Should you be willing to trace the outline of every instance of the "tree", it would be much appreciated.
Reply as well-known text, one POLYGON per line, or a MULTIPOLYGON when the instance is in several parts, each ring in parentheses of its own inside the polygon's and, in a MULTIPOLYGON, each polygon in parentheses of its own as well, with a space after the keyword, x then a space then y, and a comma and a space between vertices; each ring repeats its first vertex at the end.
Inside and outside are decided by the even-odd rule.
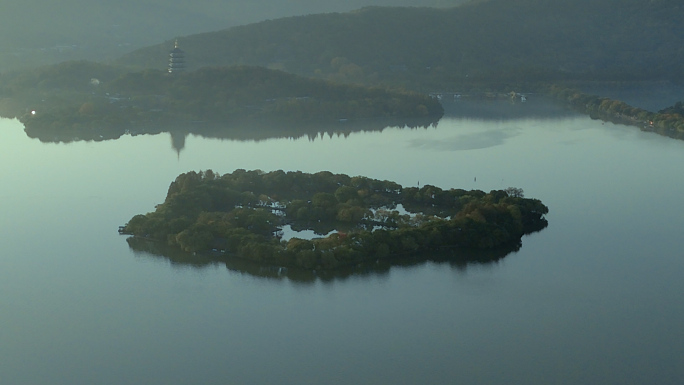
POLYGON ((79 114, 84 115, 91 115, 95 114, 96 110, 95 105, 91 102, 84 102, 79 109, 79 114))
POLYGON ((341 186, 335 191, 334 195, 339 203, 346 203, 351 200, 358 199, 358 194, 356 189, 350 186, 341 186))
POLYGON ((509 187, 504 190, 507 193, 509 197, 520 198, 524 198, 524 192, 522 188, 509 187))

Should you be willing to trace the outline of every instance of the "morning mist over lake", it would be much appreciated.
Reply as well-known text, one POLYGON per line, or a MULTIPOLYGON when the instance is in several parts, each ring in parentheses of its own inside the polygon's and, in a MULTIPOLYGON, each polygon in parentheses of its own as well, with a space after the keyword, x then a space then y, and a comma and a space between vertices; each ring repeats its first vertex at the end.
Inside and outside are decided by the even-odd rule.
POLYGON ((682 240, 684 181, 676 170, 684 159, 683 8, 677 0, 641 0, 327 1, 122 1, 115 5, 88 0, 68 0, 57 4, 33 0, 3 4, 0 56, 0 203, 3 209, 0 254, 0 382, 10 384, 511 384, 680 384, 684 312, 682 240))

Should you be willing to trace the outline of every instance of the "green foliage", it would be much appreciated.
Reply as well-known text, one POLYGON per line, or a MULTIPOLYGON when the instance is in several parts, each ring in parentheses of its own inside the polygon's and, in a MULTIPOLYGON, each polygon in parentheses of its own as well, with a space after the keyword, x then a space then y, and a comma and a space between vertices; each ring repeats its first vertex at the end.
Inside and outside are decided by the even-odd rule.
POLYGON ((487 193, 481 191, 445 190, 430 185, 420 188, 403 188, 394 182, 322 172, 314 174, 278 171, 265 173, 258 170, 248 171, 239 169, 230 174, 220 175, 210 170, 179 175, 170 185, 165 201, 149 214, 133 216, 123 231, 136 236, 160 240, 190 252, 213 250, 260 262, 313 269, 332 269, 379 259, 452 247, 490 249, 517 242, 523 234, 542 229, 547 225, 544 215, 549 211, 539 200, 522 198, 522 189, 495 190, 487 193), (313 229, 322 233, 337 230, 328 236, 309 240, 294 238, 282 243, 276 234, 284 223, 299 229, 313 229), (402 215, 394 208, 400 203, 411 213, 402 215))
POLYGON ((611 99, 583 93, 574 89, 555 85, 548 88, 548 93, 558 99, 569 104, 573 108, 581 112, 586 113, 595 118, 618 123, 636 126, 642 130, 655 132, 661 135, 684 140, 684 110, 681 102, 657 112, 652 112, 639 108, 633 107, 621 101, 611 99))

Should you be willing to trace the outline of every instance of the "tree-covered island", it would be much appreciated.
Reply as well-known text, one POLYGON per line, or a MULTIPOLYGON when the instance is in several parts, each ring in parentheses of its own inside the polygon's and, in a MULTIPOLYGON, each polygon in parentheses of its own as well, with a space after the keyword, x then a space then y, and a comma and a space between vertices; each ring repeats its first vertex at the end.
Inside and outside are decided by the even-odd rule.
POLYGON ((322 172, 313 174, 278 171, 269 172, 239 170, 223 175, 208 171, 183 173, 171 183, 164 203, 157 205, 154 212, 136 216, 119 229, 121 233, 162 242, 188 252, 211 252, 271 265, 309 269, 332 269, 413 254, 449 249, 493 249, 519 243, 523 235, 543 229, 547 224, 545 217, 549 209, 539 200, 524 198, 522 190, 515 188, 486 192, 455 189, 446 190, 430 185, 405 188, 394 182, 322 172), (297 230, 313 229, 318 234, 328 234, 314 239, 282 239, 282 229, 286 224, 297 230))
POLYGON ((369 87, 339 84, 323 80, 310 79, 266 68, 241 66, 202 68, 195 71, 173 74, 160 70, 146 70, 138 72, 127 72, 122 68, 82 61, 66 63, 30 71, 3 74, 0 78, 0 110, 5 117, 19 117, 30 137, 45 138, 78 138, 82 140, 97 140, 117 138, 126 133, 158 133, 160 128, 165 131, 175 128, 210 127, 222 126, 226 130, 245 122, 269 123, 283 126, 300 125, 375 119, 393 119, 399 122, 421 121, 425 126, 436 122, 443 114, 442 106, 433 98, 416 92, 393 90, 383 87, 369 87))

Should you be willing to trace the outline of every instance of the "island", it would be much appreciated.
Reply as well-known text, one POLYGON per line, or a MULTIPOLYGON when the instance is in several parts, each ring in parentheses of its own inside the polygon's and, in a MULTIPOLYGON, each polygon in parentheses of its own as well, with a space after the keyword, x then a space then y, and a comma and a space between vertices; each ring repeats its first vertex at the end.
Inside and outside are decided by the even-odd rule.
POLYGON ((518 188, 489 191, 453 189, 445 190, 435 186, 404 187, 394 182, 322 171, 314 174, 295 171, 239 170, 221 175, 210 170, 180 174, 170 185, 165 201, 152 212, 133 216, 129 222, 119 228, 120 233, 133 236, 132 240, 143 239, 159 242, 188 253, 208 253, 229 258, 240 258, 268 265, 306 269, 327 270, 444 250, 460 251, 489 250, 520 244, 523 235, 539 231, 548 225, 545 215, 549 210, 541 201, 524 197, 523 190, 518 188), (312 230, 321 236, 309 239, 296 237, 282 239, 285 225, 296 231, 312 230))

